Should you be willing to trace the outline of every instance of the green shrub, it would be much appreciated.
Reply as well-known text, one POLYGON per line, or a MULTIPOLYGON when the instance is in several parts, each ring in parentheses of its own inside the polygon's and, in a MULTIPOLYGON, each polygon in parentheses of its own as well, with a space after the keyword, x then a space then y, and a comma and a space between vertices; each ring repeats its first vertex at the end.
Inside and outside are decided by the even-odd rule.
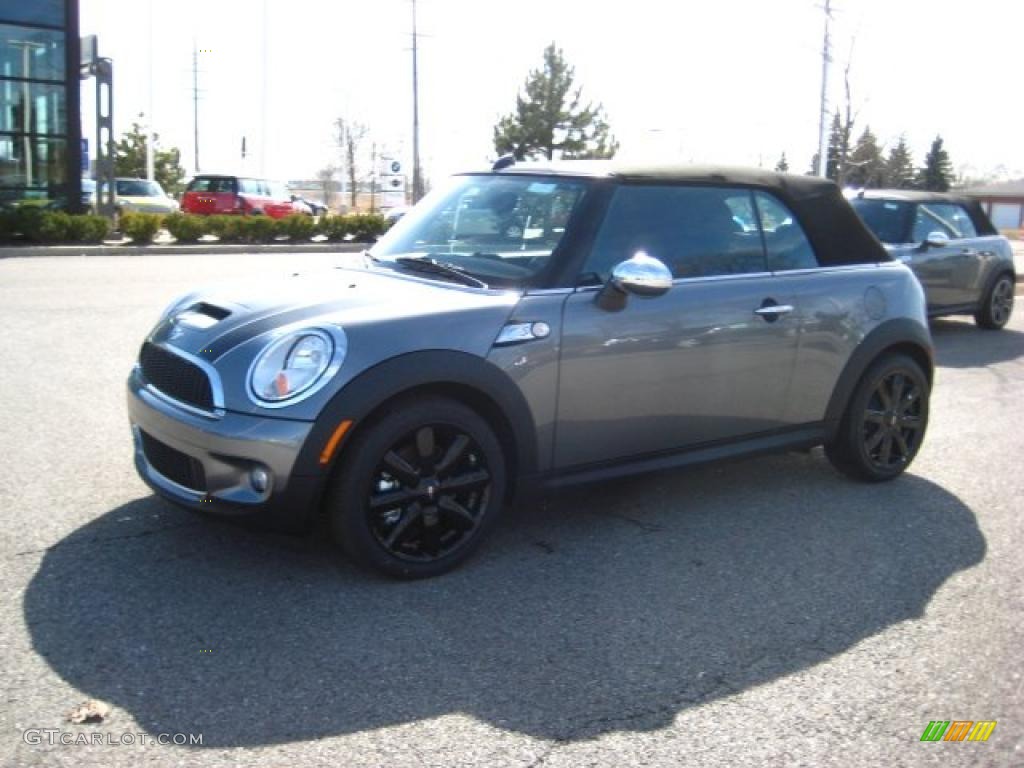
POLYGON ((195 242, 206 233, 211 222, 206 218, 199 216, 180 213, 173 213, 164 218, 164 226, 177 241, 183 243, 195 242))
POLYGON ((137 213, 131 212, 120 215, 120 224, 122 232, 137 244, 144 244, 151 243, 154 237, 161 227, 162 217, 155 214, 137 213))
POLYGON ((342 241, 349 232, 349 217, 341 215, 324 215, 320 219, 317 225, 319 233, 326 236, 331 241, 342 241))
POLYGON ((222 215, 213 215, 205 217, 205 229, 207 233, 215 236, 220 240, 224 242, 230 242, 237 241, 239 233, 237 223, 240 219, 240 216, 222 215))
POLYGON ((70 241, 82 243, 100 243, 110 234, 110 223, 105 217, 94 215, 72 215, 70 219, 67 236, 70 241))
POLYGON ((383 215, 377 214, 366 213, 364 214, 353 214, 349 217, 352 221, 351 224, 351 232, 357 242, 373 242, 387 230, 387 222, 383 215))
POLYGON ((64 242, 70 239, 70 232, 72 225, 72 218, 69 214, 58 211, 48 211, 43 213, 34 232, 33 240, 44 243, 57 243, 64 242))
POLYGON ((0 242, 10 242, 14 240, 18 231, 15 225, 16 211, 9 209, 0 209, 0 242))
POLYGON ((19 233, 25 238, 37 242, 42 242, 43 221, 47 213, 38 207, 34 206, 20 206, 13 211, 11 220, 13 230, 19 233))
POLYGON ((249 243, 258 243, 269 242, 273 240, 277 234, 277 222, 268 216, 264 215, 257 215, 253 216, 239 217, 244 222, 242 225, 242 240, 249 243))
POLYGON ((286 216, 276 222, 276 230, 278 234, 285 235, 292 241, 308 240, 314 234, 316 226, 312 217, 304 214, 297 213, 286 216))

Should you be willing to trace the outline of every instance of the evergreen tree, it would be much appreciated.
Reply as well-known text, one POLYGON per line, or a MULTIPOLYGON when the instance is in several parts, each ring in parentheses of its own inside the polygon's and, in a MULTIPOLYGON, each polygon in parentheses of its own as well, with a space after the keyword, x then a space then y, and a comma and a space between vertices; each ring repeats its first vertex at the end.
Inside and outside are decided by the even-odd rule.
POLYGON ((784 173, 789 171, 789 165, 786 157, 786 153, 783 151, 778 162, 775 167, 775 171, 784 173))
POLYGON ((513 153, 517 159, 544 157, 548 159, 563 158, 611 158, 618 149, 618 144, 612 136, 601 106, 581 103, 581 88, 573 89, 574 68, 566 62, 561 51, 553 43, 545 49, 542 68, 529 72, 522 92, 517 96, 516 111, 501 118, 494 129, 493 140, 497 154, 513 153))
POLYGON ((945 192, 949 190, 953 177, 953 166, 948 154, 943 145, 943 140, 941 136, 936 136, 925 159, 925 166, 918 171, 918 186, 923 189, 931 191, 945 192))
POLYGON ((846 174, 845 182, 851 186, 858 187, 875 188, 883 186, 885 182, 885 164, 881 150, 878 145, 877 140, 870 128, 866 126, 849 157, 849 169, 846 174))
POLYGON ((885 182, 887 186, 894 188, 910 188, 914 186, 915 178, 915 171, 911 153, 904 136, 901 136, 896 146, 892 148, 885 162, 885 182))
MULTIPOLYGON (((115 147, 115 175, 121 177, 146 178, 147 168, 146 159, 148 138, 141 125, 134 122, 130 131, 124 133, 115 147)), ((154 178, 168 194, 175 195, 180 194, 184 189, 185 170, 180 163, 180 152, 178 148, 163 149, 159 148, 159 135, 154 134, 154 178)))
POLYGON ((852 125, 844 125, 838 109, 834 115, 831 127, 826 155, 826 176, 841 186, 844 182, 848 167, 850 144, 850 132, 852 125))

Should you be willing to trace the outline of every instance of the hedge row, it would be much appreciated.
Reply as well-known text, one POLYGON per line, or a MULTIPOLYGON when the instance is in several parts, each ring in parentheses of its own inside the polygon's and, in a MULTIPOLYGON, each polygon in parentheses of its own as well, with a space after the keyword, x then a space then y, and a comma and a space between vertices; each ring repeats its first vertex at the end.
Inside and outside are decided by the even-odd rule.
MULTIPOLYGON (((326 215, 316 219, 298 213, 276 220, 265 216, 200 216, 178 213, 165 216, 141 213, 125 213, 119 218, 122 233, 136 243, 150 243, 161 228, 165 229, 180 243, 193 243, 208 235, 216 236, 220 242, 241 243, 265 243, 279 240, 302 241, 321 234, 331 241, 371 242, 386 231, 389 224, 381 214, 326 215)), ((37 243, 100 243, 112 232, 107 218, 93 215, 74 215, 24 206, 12 210, 0 211, 0 242, 10 242, 22 239, 37 243)))
POLYGON ((94 215, 72 215, 57 211, 48 211, 32 206, 23 206, 18 208, 0 211, 0 242, 9 242, 17 240, 19 236, 32 242, 49 244, 62 243, 99 243, 109 236, 111 228, 108 219, 94 215))
MULTIPOLYGON (((388 223, 381 214, 368 214, 328 215, 315 220, 307 215, 295 214, 277 220, 264 216, 243 216, 235 215, 203 216, 175 213, 162 218, 162 226, 180 243, 196 242, 205 235, 216 236, 220 242, 243 243, 262 243, 285 239, 292 241, 302 241, 318 235, 326 236, 331 241, 349 240, 370 243, 386 231, 388 223)), ((125 214, 122 218, 122 232, 136 242, 149 242, 152 238, 150 231, 157 216, 142 214, 125 214)))

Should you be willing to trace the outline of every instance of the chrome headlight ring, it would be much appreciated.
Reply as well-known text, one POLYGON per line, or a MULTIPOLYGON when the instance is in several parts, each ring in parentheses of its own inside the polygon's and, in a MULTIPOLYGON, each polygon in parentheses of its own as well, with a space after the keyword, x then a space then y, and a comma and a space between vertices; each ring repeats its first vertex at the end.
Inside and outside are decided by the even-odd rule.
POLYGON ((335 375, 344 361, 347 351, 347 338, 343 330, 336 326, 290 326, 271 333, 249 367, 246 376, 246 393, 252 402, 262 408, 283 408, 305 400, 323 388, 335 375))

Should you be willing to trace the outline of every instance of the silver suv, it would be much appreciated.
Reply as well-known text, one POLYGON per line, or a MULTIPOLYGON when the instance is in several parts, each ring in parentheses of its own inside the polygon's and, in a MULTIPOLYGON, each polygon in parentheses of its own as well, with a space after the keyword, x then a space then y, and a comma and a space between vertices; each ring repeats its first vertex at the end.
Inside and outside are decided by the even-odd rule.
POLYGON ((893 479, 910 465, 925 435, 933 364, 923 291, 910 270, 883 250, 830 181, 749 170, 619 166, 607 163, 511 164, 506 159, 488 172, 462 174, 421 202, 355 263, 314 274, 288 275, 267 283, 215 287, 186 295, 167 309, 144 343, 127 387, 138 473, 158 494, 193 509, 299 526, 324 515, 344 551, 363 565, 403 578, 436 575, 464 561, 491 529, 514 493, 763 452, 824 446, 831 462, 852 477, 872 481, 893 479))

